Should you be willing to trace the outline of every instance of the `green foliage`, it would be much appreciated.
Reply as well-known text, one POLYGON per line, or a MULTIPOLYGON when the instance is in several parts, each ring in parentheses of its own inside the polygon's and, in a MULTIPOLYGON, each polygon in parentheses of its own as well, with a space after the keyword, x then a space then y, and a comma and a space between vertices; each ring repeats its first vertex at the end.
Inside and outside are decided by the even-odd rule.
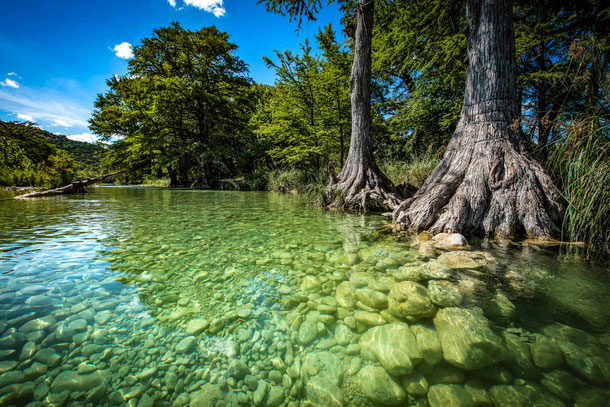
POLYGON ((334 32, 329 24, 316 36, 323 55, 312 55, 312 49, 306 39, 302 46, 300 55, 294 54, 290 51, 276 52, 275 61, 269 58, 264 58, 268 67, 275 69, 277 77, 275 87, 262 89, 257 110, 251 121, 255 134, 259 135, 273 166, 297 168, 323 168, 330 159, 342 164, 349 144, 350 118, 350 107, 348 91, 350 66, 349 54, 343 45, 337 43, 334 32))
POLYGON ((69 183, 80 174, 81 167, 66 151, 58 149, 48 142, 47 133, 31 123, 6 122, 0 121, 0 185, 7 186, 25 186, 58 187, 69 183))
POLYGON ((376 10, 376 22, 373 40, 373 69, 378 78, 385 81, 387 92, 383 107, 385 114, 389 116, 387 123, 395 139, 390 159, 404 159, 412 154, 436 153, 448 142, 459 118, 465 82, 465 69, 463 63, 465 52, 465 37, 462 30, 464 24, 465 2, 446 1, 418 2, 400 0, 381 4, 376 10))
POLYGON ((185 30, 177 22, 167 27, 155 29, 151 37, 143 39, 134 49, 134 57, 130 60, 127 75, 108 80, 109 91, 98 96, 89 128, 106 140, 119 136, 121 140, 113 145, 104 164, 110 168, 127 169, 131 178, 141 178, 146 174, 170 176, 172 186, 205 185, 232 173, 240 165, 235 160, 244 149, 248 121, 252 108, 252 91, 246 63, 235 55, 237 46, 229 42, 227 34, 219 31, 213 26, 196 31, 185 30))
POLYGON ((406 181, 407 182, 419 188, 440 162, 439 157, 431 155, 423 155, 409 162, 399 161, 391 161, 382 163, 380 167, 383 173, 396 185, 406 181))
POLYGON ((247 185, 253 190, 258 191, 262 191, 267 189, 268 182, 269 178, 269 173, 264 169, 260 169, 247 174, 244 178, 247 185))
POLYGON ((558 182, 567 205, 563 223, 563 239, 569 241, 584 241, 610 255, 610 129, 607 124, 601 126, 599 118, 588 118, 583 120, 572 122, 568 124, 565 138, 555 146, 549 158, 549 164, 558 176, 558 182))
POLYGON ((48 132, 44 132, 49 142, 58 148, 65 151, 76 161, 86 165, 94 169, 98 168, 101 162, 101 158, 104 152, 104 147, 99 144, 95 144, 79 141, 71 140, 65 136, 53 134, 48 132))
POLYGON ((276 170, 269 172, 268 179, 268 190, 276 192, 294 192, 310 196, 316 198, 320 191, 324 189, 328 183, 328 177, 326 172, 312 169, 304 170, 294 170, 276 170))

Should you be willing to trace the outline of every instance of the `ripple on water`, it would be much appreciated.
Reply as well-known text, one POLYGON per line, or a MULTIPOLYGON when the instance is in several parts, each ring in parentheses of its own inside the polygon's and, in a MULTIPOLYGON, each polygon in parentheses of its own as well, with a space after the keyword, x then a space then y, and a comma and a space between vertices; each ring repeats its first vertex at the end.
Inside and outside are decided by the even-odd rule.
POLYGON ((0 202, 0 405, 51 404, 217 406, 367 406, 382 405, 457 406, 606 405, 609 399, 610 363, 609 281, 591 266, 545 253, 501 248, 444 252, 428 241, 413 248, 377 231, 384 221, 381 217, 326 212, 307 207, 299 197, 260 193, 98 188, 85 197, 0 202))

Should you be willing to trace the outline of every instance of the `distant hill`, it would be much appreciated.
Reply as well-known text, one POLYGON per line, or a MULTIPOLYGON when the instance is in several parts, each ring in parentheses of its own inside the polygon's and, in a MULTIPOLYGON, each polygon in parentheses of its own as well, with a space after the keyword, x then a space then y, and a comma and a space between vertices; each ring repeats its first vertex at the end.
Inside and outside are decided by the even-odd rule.
POLYGON ((35 163, 43 161, 51 154, 53 147, 66 151, 72 159, 88 166, 98 167, 100 163, 103 148, 95 144, 71 140, 63 135, 57 135, 41 129, 35 126, 31 123, 5 122, 0 120, 0 137, 5 137, 15 141, 25 151, 27 156, 35 163))
POLYGON ((66 136, 53 134, 43 130, 48 141, 55 146, 68 152, 71 157, 76 161, 89 165, 97 167, 100 163, 100 156, 103 151, 103 148, 95 144, 68 139, 66 136))

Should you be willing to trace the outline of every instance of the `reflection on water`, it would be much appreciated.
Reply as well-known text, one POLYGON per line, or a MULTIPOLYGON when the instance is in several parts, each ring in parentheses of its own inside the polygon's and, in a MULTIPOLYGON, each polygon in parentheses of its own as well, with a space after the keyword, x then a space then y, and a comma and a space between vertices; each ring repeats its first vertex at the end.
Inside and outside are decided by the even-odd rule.
POLYGON ((424 241, 418 250, 376 231, 385 221, 379 217, 333 213, 308 208, 299 197, 260 193, 114 188, 98 188, 88 195, 0 203, 0 405, 16 405, 243 406, 371 406, 382 405, 455 406, 608 405, 610 374, 610 319, 609 280, 595 267, 531 249, 500 249, 440 252, 424 241))

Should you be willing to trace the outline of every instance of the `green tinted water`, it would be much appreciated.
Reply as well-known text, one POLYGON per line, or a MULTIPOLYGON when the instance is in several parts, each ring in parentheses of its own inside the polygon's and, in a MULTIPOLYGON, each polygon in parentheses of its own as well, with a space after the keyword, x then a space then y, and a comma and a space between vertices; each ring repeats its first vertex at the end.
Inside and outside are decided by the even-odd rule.
POLYGON ((533 249, 476 248, 467 252, 439 252, 426 242, 416 250, 378 231, 386 219, 374 216, 335 213, 309 208, 299 197, 260 193, 167 190, 103 187, 87 195, 22 201, 0 201, 0 405, 341 406, 409 405, 454 406, 608 405, 610 374, 610 317, 609 282, 600 269, 533 249))

